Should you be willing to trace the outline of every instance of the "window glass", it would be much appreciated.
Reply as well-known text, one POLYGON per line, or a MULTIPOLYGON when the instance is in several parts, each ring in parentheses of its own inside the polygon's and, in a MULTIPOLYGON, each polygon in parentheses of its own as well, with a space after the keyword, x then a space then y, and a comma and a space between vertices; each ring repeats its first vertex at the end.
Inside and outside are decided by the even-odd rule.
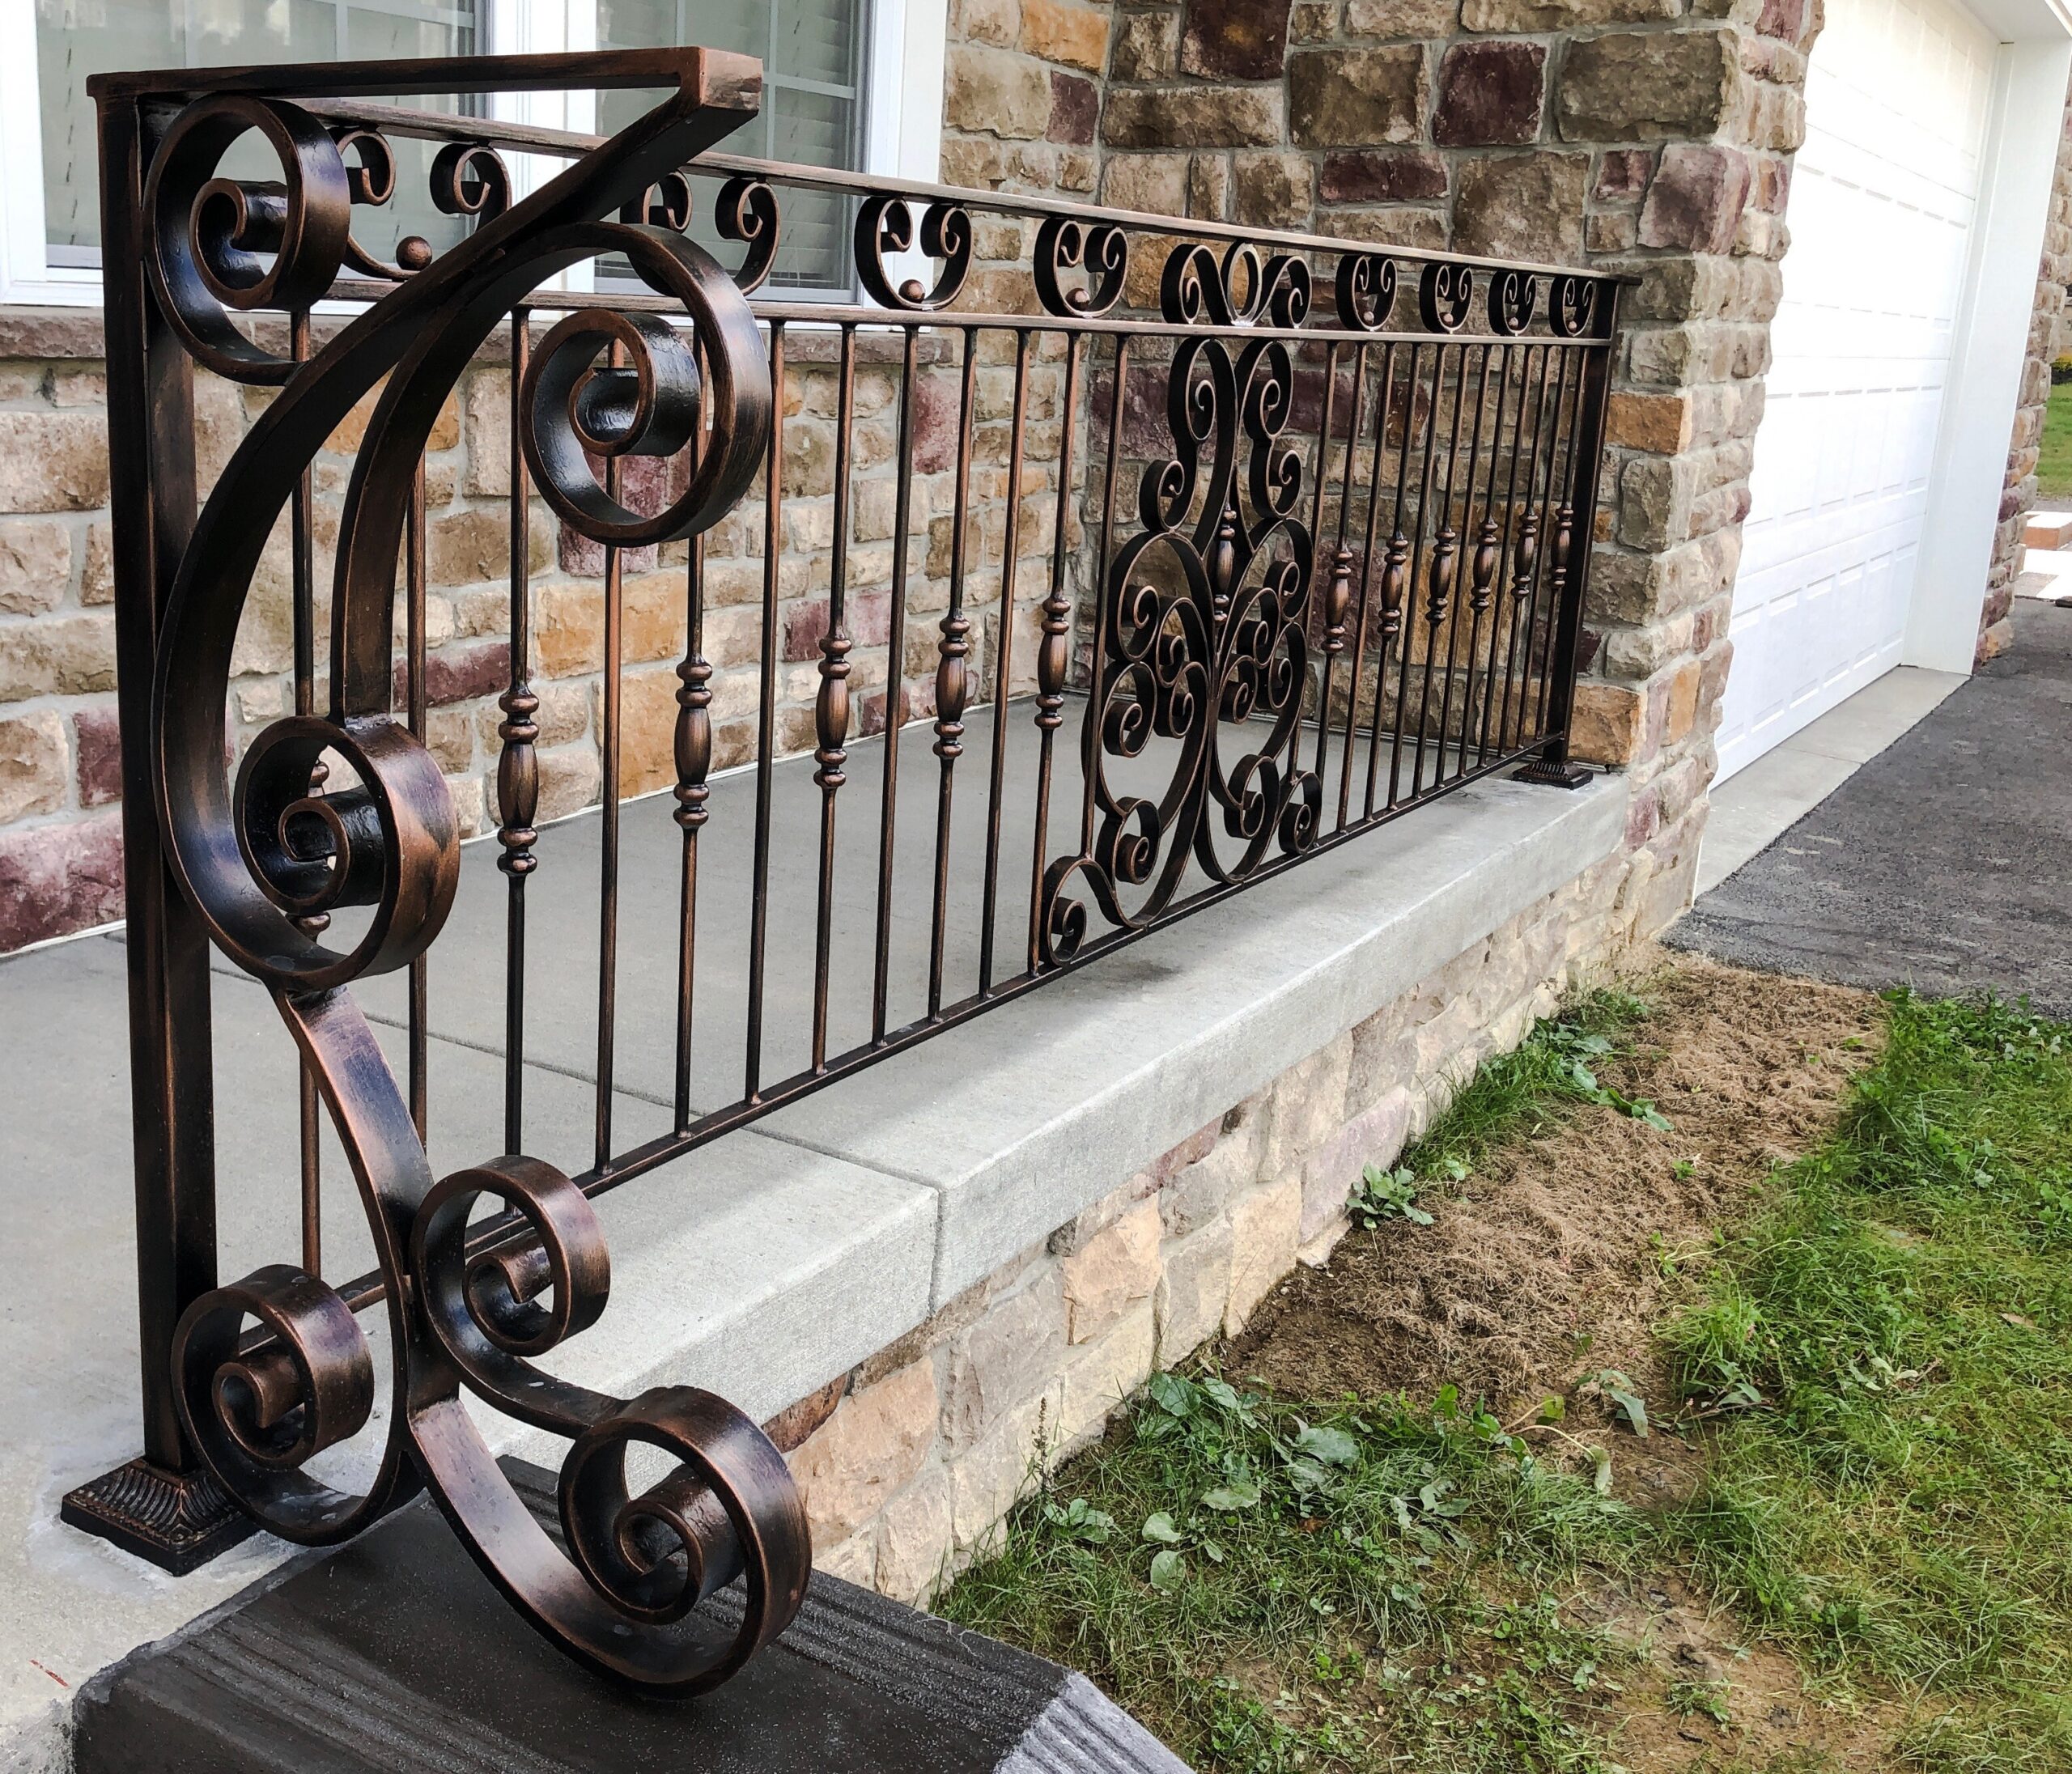
MULTIPOLYGON (((832 168, 854 168, 860 154, 863 35, 859 0, 597 0, 600 47, 629 49, 690 43, 753 55, 765 63, 765 94, 759 117, 722 144, 728 151, 832 168)), ((778 192, 783 225, 771 283, 790 289, 847 290, 849 282, 847 199, 831 194, 787 189, 778 192)), ((599 128, 614 134, 660 100, 659 92, 622 91, 599 95, 599 128)), ((708 211, 714 187, 701 186, 692 236, 709 246, 717 246, 708 211)))
MULTIPOLYGON (((97 265, 100 243, 94 111, 83 87, 89 74, 109 70, 450 56, 472 53, 478 46, 478 19, 485 0, 36 0, 46 231, 52 264, 97 265)), ((355 211, 355 236, 368 251, 390 260, 401 236, 418 233, 441 250, 459 240, 466 224, 438 213, 427 197, 428 170, 437 146, 395 139, 398 191, 389 206, 355 211)), ((275 180, 279 172, 270 152, 249 137, 233 148, 222 168, 227 176, 275 180)), ((474 96, 400 95, 402 103, 473 115, 481 101, 474 96)))

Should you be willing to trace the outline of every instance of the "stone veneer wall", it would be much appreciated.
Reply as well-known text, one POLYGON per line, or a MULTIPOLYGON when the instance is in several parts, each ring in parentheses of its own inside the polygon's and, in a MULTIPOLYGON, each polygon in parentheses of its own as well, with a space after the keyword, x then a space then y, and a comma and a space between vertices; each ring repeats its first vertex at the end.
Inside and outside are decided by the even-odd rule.
POLYGON ((1595 865, 1195 1132, 902 1338, 770 1424, 803 1488, 819 1566, 904 1599, 923 1602, 980 1551, 1037 1472, 1098 1437, 1110 1414, 1158 1368, 1175 1364, 1222 1334, 1236 1332, 1297 1262, 1321 1263, 1347 1228, 1343 1204, 1365 1163, 1389 1163, 1484 1058, 1509 1048, 1573 986, 1600 977, 1637 937, 1648 935, 1648 870, 1624 852, 1595 865))
POLYGON ((2072 95, 2068 96, 2023 374, 2013 428, 1976 658, 1981 664, 2006 651, 2014 640, 2011 613, 2015 581, 2023 571, 2023 533, 2037 500, 2036 469, 2045 411, 2050 392, 2050 365, 2059 352, 2068 286, 2072 284, 2072 95))

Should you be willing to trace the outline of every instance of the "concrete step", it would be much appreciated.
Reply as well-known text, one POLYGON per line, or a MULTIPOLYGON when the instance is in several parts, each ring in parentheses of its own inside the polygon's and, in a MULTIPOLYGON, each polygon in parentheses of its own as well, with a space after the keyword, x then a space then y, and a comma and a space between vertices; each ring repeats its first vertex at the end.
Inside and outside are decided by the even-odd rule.
MULTIPOLYGON (((1186 1765, 1081 1675, 832 1577, 817 1574, 802 1611, 786 1633, 730 1683, 692 1702, 656 1701, 613 1686, 577 1667, 531 1632, 474 1568, 429 1500, 421 1497, 342 1549, 304 1563, 282 1582, 260 1585, 193 1630, 138 1651, 87 1684, 76 1708, 75 1774, 134 1774, 206 1769, 214 1774, 1187 1774, 1186 1765)), ((551 1475, 513 1461, 505 1467, 542 1525, 558 1534, 551 1475)), ((698 1611, 707 1629, 726 1629, 727 1590, 698 1611)))
POLYGON ((2023 541, 2027 548, 2055 551, 2072 544, 2072 511, 2032 511, 2026 521, 2023 541))

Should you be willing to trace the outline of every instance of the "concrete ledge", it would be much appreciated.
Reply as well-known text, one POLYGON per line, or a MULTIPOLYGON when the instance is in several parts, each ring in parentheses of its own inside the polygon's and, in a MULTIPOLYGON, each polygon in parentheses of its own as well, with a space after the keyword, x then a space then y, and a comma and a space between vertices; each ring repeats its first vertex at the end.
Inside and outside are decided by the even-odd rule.
POLYGON ((937 1307, 1068 1219, 1125 1177, 1618 847, 1624 834, 1627 792, 1622 779, 1601 777, 1573 793, 1494 779, 1478 784, 1150 936, 1098 964, 758 1123, 765 1134, 927 1185, 941 1197, 933 1296, 937 1307))

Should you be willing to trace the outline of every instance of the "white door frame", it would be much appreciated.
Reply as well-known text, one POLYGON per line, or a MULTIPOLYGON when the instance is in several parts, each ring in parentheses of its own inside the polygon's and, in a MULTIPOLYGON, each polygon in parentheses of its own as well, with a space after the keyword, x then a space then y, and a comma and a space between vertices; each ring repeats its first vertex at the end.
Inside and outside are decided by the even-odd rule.
POLYGON ((1955 335, 1902 656, 1904 664, 1968 674, 1972 669, 2030 329, 2072 64, 2072 9, 2062 0, 1967 0, 1968 10, 2000 40, 1994 66, 1993 101, 1964 299, 1955 335))

